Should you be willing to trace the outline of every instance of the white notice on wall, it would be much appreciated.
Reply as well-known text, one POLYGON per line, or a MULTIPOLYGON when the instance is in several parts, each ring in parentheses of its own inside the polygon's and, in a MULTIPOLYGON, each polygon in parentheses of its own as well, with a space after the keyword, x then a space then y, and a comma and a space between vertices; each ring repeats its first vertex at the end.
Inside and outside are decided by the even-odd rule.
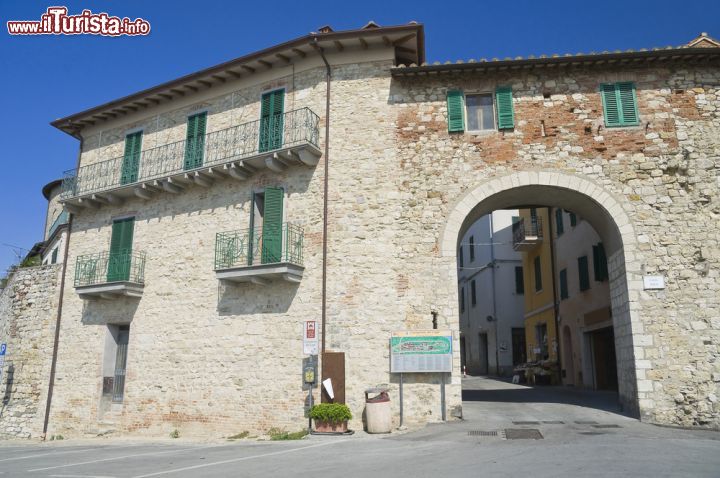
POLYGON ((643 276, 644 290, 650 290, 665 289, 665 285, 664 276, 643 276))

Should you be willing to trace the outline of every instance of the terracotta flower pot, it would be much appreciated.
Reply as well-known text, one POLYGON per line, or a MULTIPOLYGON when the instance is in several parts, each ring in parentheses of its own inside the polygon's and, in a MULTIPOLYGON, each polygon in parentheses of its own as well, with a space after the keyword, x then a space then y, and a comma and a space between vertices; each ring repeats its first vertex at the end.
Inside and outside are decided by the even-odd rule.
POLYGON ((347 432, 347 421, 336 423, 325 421, 321 421, 316 419, 314 420, 315 426, 315 431, 320 432, 326 433, 335 432, 340 432, 342 433, 347 432))

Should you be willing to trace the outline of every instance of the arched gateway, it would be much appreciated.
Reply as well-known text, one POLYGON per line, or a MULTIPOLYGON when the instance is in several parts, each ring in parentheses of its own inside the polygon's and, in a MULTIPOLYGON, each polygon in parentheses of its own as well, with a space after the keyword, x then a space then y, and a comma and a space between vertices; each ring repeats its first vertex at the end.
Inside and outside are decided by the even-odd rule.
POLYGON ((534 205, 569 208, 591 223, 602 239, 607 248, 613 323, 615 333, 620 401, 625 411, 634 415, 645 415, 646 411, 641 409, 638 393, 637 375, 637 365, 633 347, 636 335, 642 333, 632 300, 642 289, 640 265, 636 258, 637 242, 630 217, 621 200, 598 184, 581 176, 549 171, 522 171, 489 179, 466 191, 453 206, 440 236, 440 256, 447 258, 455 258, 460 238, 475 221, 494 210, 534 205))

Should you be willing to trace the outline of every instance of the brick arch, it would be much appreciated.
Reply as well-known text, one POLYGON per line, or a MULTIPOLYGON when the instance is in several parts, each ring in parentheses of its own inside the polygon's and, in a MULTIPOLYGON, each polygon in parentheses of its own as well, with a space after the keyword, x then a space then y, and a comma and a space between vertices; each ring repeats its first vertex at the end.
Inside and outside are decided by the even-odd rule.
POLYGON ((547 171, 522 171, 489 179, 468 190, 456 201, 440 234, 439 255, 443 258, 455 261, 459 242, 467 228, 479 218, 497 209, 533 205, 569 208, 591 223, 606 245, 610 278, 610 289, 618 368, 619 396, 625 411, 637 416, 648 417, 651 411, 642 408, 644 393, 639 393, 638 378, 644 374, 644 370, 638 370, 633 343, 642 344, 644 338, 636 300, 642 290, 642 277, 639 262, 638 244, 631 218, 630 208, 626 203, 597 183, 583 176, 547 171))

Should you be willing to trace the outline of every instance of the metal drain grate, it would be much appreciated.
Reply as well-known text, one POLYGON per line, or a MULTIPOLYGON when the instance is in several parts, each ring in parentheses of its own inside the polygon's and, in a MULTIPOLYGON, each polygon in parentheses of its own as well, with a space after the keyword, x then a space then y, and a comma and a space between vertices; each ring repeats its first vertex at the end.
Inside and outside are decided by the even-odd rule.
POLYGON ((505 435, 506 439, 510 440, 519 439, 543 439, 543 436, 538 429, 505 429, 505 435))
POLYGON ((593 428, 601 429, 616 428, 623 428, 619 425, 615 424, 596 424, 598 425, 593 425, 593 428))
POLYGON ((540 421, 513 421, 512 423, 515 425, 539 425, 540 423, 540 421))
POLYGON ((472 431, 468 431, 468 435, 471 436, 491 437, 495 437, 498 436, 498 432, 496 431, 470 430, 472 431))
POLYGON ((542 425, 543 424, 561 425, 565 423, 564 421, 542 421, 542 425))
POLYGON ((576 421, 573 423, 581 425, 596 425, 599 423, 595 421, 576 421))

